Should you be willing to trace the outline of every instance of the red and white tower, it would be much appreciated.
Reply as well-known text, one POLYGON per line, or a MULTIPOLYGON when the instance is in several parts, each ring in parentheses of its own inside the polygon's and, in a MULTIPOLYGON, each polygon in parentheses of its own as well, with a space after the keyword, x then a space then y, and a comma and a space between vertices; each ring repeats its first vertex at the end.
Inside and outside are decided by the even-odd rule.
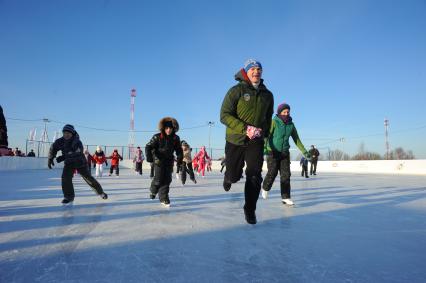
POLYGON ((134 148, 135 138, 134 119, 134 108, 136 93, 136 89, 133 89, 132 88, 130 98, 131 96, 130 115, 130 121, 129 140, 128 144, 129 152, 129 158, 132 159, 133 159, 134 155, 134 148))

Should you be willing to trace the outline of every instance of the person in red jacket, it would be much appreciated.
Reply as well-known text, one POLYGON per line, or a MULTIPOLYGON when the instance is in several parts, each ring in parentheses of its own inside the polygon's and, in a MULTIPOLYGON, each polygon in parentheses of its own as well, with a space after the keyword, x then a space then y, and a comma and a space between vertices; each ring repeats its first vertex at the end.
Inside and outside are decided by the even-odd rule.
POLYGON ((93 158, 96 164, 96 177, 102 177, 103 173, 103 163, 105 163, 107 167, 108 165, 108 163, 106 159, 105 155, 100 146, 98 146, 96 151, 94 155, 93 154, 93 158))
POLYGON ((113 153, 108 157, 107 158, 107 159, 111 159, 111 163, 109 176, 111 176, 113 172, 114 168, 115 169, 117 178, 119 175, 119 161, 124 159, 122 158, 121 154, 120 156, 117 149, 114 149, 113 153))

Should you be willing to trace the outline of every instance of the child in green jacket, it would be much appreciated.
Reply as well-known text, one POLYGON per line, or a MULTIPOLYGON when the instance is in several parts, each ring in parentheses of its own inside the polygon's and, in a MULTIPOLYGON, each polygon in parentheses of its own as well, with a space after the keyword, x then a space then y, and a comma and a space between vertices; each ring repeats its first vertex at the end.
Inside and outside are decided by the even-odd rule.
POLYGON ((291 174, 290 169, 289 138, 291 137, 299 149, 306 158, 310 158, 309 154, 302 143, 299 137, 295 126, 290 115, 290 106, 285 103, 278 106, 277 115, 273 118, 271 127, 269 137, 265 145, 267 156, 267 163, 268 171, 263 182, 262 197, 266 199, 269 191, 279 171, 280 171, 280 179, 281 195, 283 204, 294 205, 294 203, 291 199, 290 190, 291 192, 290 179, 291 174))

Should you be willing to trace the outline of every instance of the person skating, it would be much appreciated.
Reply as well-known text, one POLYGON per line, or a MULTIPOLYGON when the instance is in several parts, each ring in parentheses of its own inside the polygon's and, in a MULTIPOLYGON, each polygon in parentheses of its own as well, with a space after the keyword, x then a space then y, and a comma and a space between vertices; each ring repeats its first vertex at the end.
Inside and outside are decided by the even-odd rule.
POLYGON ((7 129, 6 120, 3 111, 3 109, 0 104, 0 156, 9 156, 10 154, 10 152, 8 148, 8 140, 7 129))
POLYGON ((32 148, 29 153, 28 152, 27 157, 35 157, 36 156, 34 151, 32 148))
POLYGON ((181 167, 178 167, 178 173, 180 173, 180 178, 182 182, 183 185, 185 185, 186 179, 186 174, 188 173, 190 177, 190 181, 191 179, 194 183, 198 183, 196 181, 194 172, 192 166, 192 160, 191 153, 192 149, 187 142, 183 140, 181 143, 183 154, 183 161, 181 167))
POLYGON ((244 66, 234 77, 239 82, 229 90, 224 99, 221 107, 220 120, 226 127, 226 143, 225 147, 226 163, 226 170, 224 176, 223 186, 225 191, 229 191, 232 184, 238 182, 242 176, 244 164, 246 164, 245 198, 244 211, 246 221, 250 224, 256 224, 257 221, 255 211, 257 202, 261 188, 262 180, 262 174, 264 138, 268 136, 272 118, 274 101, 273 95, 263 83, 261 63, 255 60, 249 59, 244 66))
POLYGON ((311 145, 311 148, 309 152, 311 156, 311 162, 310 171, 310 175, 316 175, 317 164, 318 162, 318 158, 320 154, 318 150, 319 149, 316 149, 314 145, 311 145))
POLYGON ((102 177, 103 175, 103 164, 105 163, 106 166, 108 166, 108 163, 105 155, 103 151, 99 145, 96 150, 95 153, 93 156, 94 162, 95 160, 96 172, 96 177, 102 177))
POLYGON ((55 141, 50 148, 48 158, 48 168, 51 169, 54 164, 54 159, 58 151, 62 151, 62 155, 55 159, 58 163, 64 161, 64 165, 62 175, 62 189, 64 197, 62 203, 67 204, 72 203, 75 197, 74 187, 72 181, 74 169, 75 171, 76 169, 85 181, 102 199, 108 199, 107 195, 103 190, 101 186, 88 172, 86 159, 83 153, 83 146, 79 138, 79 136, 72 125, 66 124, 63 129, 63 136, 55 141))
POLYGON ((203 178, 204 176, 205 178, 205 170, 210 159, 209 155, 207 153, 205 146, 202 146, 199 152, 195 155, 194 159, 198 160, 197 161, 198 168, 197 173, 199 174, 201 173, 203 178))
POLYGON ((160 133, 155 134, 147 144, 145 148, 145 153, 147 162, 154 162, 154 175, 150 189, 150 198, 154 200, 158 193, 160 203, 169 208, 170 204, 169 194, 170 184, 172 180, 174 157, 174 153, 176 153, 177 162, 177 166, 182 166, 183 153, 179 136, 175 134, 179 131, 179 125, 176 119, 170 117, 166 117, 161 119, 158 126, 160 133))
POLYGON ((265 200, 279 171, 280 173, 280 183, 282 202, 288 205, 294 205, 294 203, 291 199, 291 191, 290 178, 291 174, 290 169, 290 158, 289 147, 290 149, 289 138, 291 137, 296 145, 305 157, 309 159, 310 158, 309 154, 300 140, 298 133, 290 115, 290 106, 285 103, 278 106, 277 115, 273 118, 269 136, 265 147, 265 151, 267 154, 267 166, 268 170, 263 183, 262 196, 265 200))
POLYGON ((300 161, 300 165, 302 168, 301 176, 304 177, 309 178, 308 173, 308 159, 303 156, 302 157, 300 161))
POLYGON ((92 175, 91 171, 92 163, 92 162, 94 163, 96 162, 93 157, 89 152, 87 149, 85 151, 84 149, 84 154, 87 162, 87 166, 89 174, 92 175))
POLYGON ((109 174, 110 177, 113 173, 114 169, 117 177, 119 176, 119 161, 124 159, 122 158, 123 157, 119 154, 117 149, 114 149, 113 153, 108 157, 107 158, 107 159, 111 159, 111 164, 109 174))
POLYGON ((139 146, 138 146, 135 152, 135 155, 133 161, 135 164, 135 171, 140 175, 144 174, 143 173, 142 170, 143 160, 144 162, 144 157, 143 152, 139 146))

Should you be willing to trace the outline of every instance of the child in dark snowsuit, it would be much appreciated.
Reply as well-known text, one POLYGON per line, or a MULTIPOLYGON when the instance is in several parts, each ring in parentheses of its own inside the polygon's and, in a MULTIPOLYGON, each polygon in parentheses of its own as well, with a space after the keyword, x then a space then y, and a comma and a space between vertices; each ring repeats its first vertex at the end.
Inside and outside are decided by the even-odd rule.
POLYGON ((179 136, 175 134, 179 131, 179 125, 176 119, 169 117, 162 118, 159 123, 159 127, 160 133, 155 134, 145 148, 147 162, 154 162, 154 177, 152 181, 150 191, 151 191, 150 198, 154 200, 157 194, 158 194, 160 202, 166 207, 170 207, 169 191, 169 187, 172 180, 174 157, 174 152, 176 153, 177 163, 178 167, 182 166, 183 154, 179 136))
POLYGON ((63 136, 55 141, 50 148, 48 159, 48 166, 50 170, 54 164, 53 158, 54 159, 58 151, 62 151, 62 155, 55 159, 58 163, 63 161, 65 163, 62 174, 62 188, 64 196, 62 203, 64 204, 68 204, 73 202, 75 195, 72 179, 74 170, 77 170, 78 172, 90 187, 103 199, 107 199, 109 197, 104 192, 101 186, 90 174, 87 167, 87 161, 83 153, 83 146, 79 138, 79 136, 72 125, 66 124, 63 129, 63 136))
POLYGON ((308 159, 303 156, 302 157, 300 162, 300 166, 302 166, 302 171, 301 175, 302 177, 305 176, 307 178, 309 178, 308 173, 308 159))

